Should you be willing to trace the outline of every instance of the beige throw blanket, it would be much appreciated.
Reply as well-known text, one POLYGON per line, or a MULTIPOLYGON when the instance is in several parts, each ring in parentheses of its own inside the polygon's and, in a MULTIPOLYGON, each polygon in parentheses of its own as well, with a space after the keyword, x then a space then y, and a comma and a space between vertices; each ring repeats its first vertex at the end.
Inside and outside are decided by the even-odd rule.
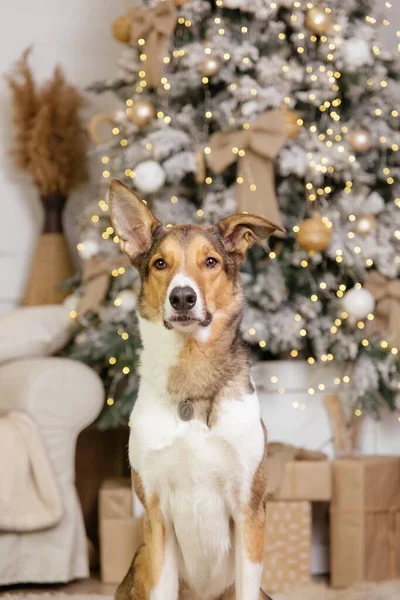
POLYGON ((56 480, 48 458, 46 450, 37 425, 29 416, 22 412, 13 411, 0 418, 0 531, 28 532, 48 528, 57 524, 61 519, 63 512, 62 502, 56 480))

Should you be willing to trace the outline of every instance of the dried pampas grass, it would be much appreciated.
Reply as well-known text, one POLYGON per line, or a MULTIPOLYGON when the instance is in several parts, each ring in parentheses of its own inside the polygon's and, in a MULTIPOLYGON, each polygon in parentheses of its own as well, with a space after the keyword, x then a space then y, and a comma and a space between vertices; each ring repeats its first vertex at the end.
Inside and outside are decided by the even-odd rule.
POLYGON ((61 69, 56 67, 51 79, 39 88, 35 82, 28 61, 31 50, 29 47, 7 77, 13 96, 14 146, 12 151, 17 168, 30 173, 42 196, 60 195, 67 196, 70 191, 88 178, 87 153, 87 136, 79 115, 84 101, 77 89, 67 83, 61 69))

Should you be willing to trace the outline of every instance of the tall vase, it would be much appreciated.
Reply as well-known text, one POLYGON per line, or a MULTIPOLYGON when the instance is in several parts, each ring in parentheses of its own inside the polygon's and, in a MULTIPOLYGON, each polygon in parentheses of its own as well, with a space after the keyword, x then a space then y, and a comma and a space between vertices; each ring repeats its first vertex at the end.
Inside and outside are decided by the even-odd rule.
POLYGON ((51 304, 60 304, 69 292, 59 289, 62 282, 73 274, 74 270, 65 238, 63 234, 62 215, 66 200, 65 196, 58 194, 53 194, 40 197, 44 209, 45 217, 43 230, 35 250, 22 304, 24 306, 29 306, 51 304))

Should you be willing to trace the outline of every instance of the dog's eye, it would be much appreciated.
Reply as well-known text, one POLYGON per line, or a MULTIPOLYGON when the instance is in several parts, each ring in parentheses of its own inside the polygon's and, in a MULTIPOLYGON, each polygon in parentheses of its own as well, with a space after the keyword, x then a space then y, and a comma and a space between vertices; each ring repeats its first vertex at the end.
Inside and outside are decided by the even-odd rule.
POLYGON ((209 268, 214 268, 218 263, 217 259, 216 259, 213 257, 208 257, 205 262, 205 265, 209 268))
POLYGON ((167 264, 164 259, 158 258, 154 263, 155 268, 158 270, 162 270, 166 268, 167 266, 167 264))

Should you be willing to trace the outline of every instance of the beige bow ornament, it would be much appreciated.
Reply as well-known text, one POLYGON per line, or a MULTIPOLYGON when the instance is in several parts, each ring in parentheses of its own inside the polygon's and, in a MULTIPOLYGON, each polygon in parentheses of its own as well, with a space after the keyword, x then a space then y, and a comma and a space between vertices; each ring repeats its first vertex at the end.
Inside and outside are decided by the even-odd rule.
POLYGON ((125 270, 131 266, 129 259, 126 255, 122 254, 114 259, 105 259, 95 256, 86 261, 83 266, 82 277, 82 282, 84 286, 84 290, 79 302, 78 311, 78 316, 81 317, 90 311, 96 313, 98 313, 109 289, 110 278, 114 272, 125 270))
POLYGON ((371 292, 375 299, 376 305, 374 313, 375 319, 368 324, 369 329, 369 333, 381 332, 385 332, 387 341, 393 346, 400 349, 400 279, 388 279, 376 271, 374 271, 368 277, 364 286, 367 290, 371 292))
POLYGON ((287 140, 287 136, 284 116, 280 110, 265 112, 251 123, 247 124, 240 130, 214 133, 211 137, 209 145, 211 149, 211 153, 207 155, 207 162, 210 169, 215 173, 219 174, 223 172, 238 159, 237 178, 237 205, 238 211, 261 215, 282 228, 282 221, 275 192, 274 165, 273 161, 287 140))
POLYGON ((157 88, 160 83, 163 67, 163 59, 168 54, 169 39, 176 26, 176 9, 170 0, 162 0, 153 8, 133 8, 129 14, 132 20, 131 33, 131 37, 132 43, 137 44, 140 39, 146 40, 143 48, 147 58, 144 64, 144 69, 146 73, 146 80, 150 88, 157 88))

